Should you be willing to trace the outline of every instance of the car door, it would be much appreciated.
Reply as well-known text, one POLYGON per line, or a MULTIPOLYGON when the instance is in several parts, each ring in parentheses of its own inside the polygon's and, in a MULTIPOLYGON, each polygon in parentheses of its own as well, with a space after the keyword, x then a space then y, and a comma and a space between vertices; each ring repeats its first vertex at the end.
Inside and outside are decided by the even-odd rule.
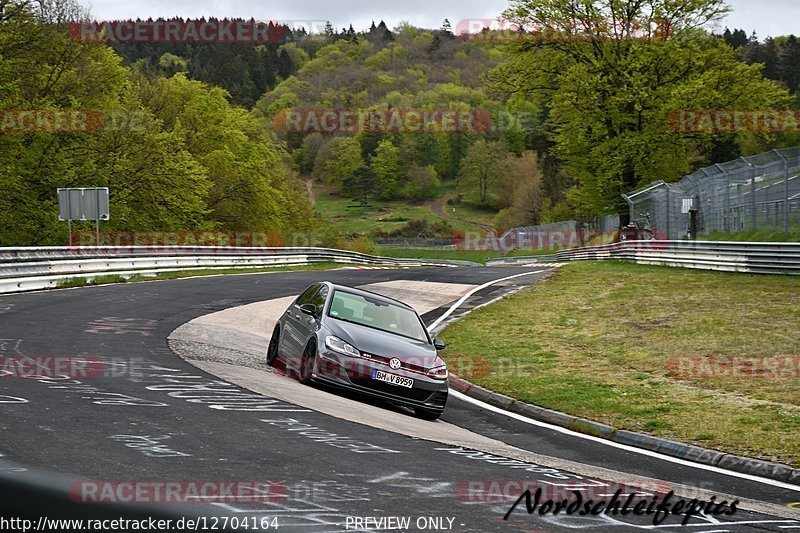
POLYGON ((316 306, 316 311, 313 316, 302 312, 299 308, 300 303, 298 302, 295 317, 298 336, 298 354, 302 354, 310 338, 315 335, 319 324, 319 320, 322 316, 329 291, 328 287, 323 284, 314 292, 308 301, 302 302, 316 306))
POLYGON ((320 289, 320 284, 315 284, 304 291, 289 307, 286 311, 283 318, 283 333, 281 336, 281 352, 283 359, 293 367, 297 367, 307 338, 305 332, 307 328, 307 323, 306 318, 311 318, 300 311, 300 305, 310 303, 313 296, 320 289))

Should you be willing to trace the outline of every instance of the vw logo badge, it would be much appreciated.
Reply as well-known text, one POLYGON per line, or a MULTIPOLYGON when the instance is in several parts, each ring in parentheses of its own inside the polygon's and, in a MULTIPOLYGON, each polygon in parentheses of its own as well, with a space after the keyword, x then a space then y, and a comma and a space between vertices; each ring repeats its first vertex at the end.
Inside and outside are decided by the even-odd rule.
POLYGON ((389 361, 389 365, 392 369, 396 370, 400 368, 401 366, 401 361, 397 358, 393 358, 389 361))

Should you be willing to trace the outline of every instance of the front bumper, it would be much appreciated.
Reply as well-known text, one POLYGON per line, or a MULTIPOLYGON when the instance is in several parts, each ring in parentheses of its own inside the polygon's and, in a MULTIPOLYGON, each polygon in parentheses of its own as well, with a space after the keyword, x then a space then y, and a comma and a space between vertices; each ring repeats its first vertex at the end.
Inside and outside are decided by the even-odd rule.
POLYGON ((448 395, 448 380, 435 380, 423 374, 403 369, 393 370, 386 364, 368 359, 340 354, 325 347, 320 347, 317 363, 312 376, 314 380, 350 389, 372 396, 410 407, 418 407, 441 412, 445 407, 448 395), (409 388, 378 381, 372 377, 374 370, 409 378, 414 380, 413 387, 409 388))

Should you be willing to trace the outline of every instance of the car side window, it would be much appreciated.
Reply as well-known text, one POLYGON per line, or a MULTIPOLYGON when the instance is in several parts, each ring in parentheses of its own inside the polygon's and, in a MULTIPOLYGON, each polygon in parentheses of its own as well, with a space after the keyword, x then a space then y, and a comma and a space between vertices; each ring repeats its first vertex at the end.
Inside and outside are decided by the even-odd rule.
POLYGON ((301 305, 305 304, 312 303, 312 298, 319 288, 320 287, 319 283, 310 287, 300 295, 294 305, 301 305))
POLYGON ((326 285, 322 285, 318 291, 313 295, 308 303, 315 305, 317 309, 315 316, 318 318, 322 316, 323 311, 324 307, 329 291, 328 287, 326 285))

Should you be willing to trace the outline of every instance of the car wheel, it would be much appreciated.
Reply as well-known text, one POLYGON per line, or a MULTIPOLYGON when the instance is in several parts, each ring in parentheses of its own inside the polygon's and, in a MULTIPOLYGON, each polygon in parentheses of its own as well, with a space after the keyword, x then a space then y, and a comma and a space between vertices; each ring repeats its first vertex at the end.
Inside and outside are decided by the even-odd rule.
POLYGON ((415 415, 419 418, 426 420, 435 420, 439 418, 444 411, 432 410, 416 407, 414 409, 415 415))
POLYGON ((274 330, 267 350, 266 357, 266 364, 273 367, 278 357, 278 349, 280 337, 280 326, 277 324, 274 330))
POLYGON ((307 345, 304 351, 301 359, 298 378, 300 383, 305 384, 310 384, 312 380, 312 376, 316 361, 317 352, 316 347, 316 343, 312 340, 307 345))

